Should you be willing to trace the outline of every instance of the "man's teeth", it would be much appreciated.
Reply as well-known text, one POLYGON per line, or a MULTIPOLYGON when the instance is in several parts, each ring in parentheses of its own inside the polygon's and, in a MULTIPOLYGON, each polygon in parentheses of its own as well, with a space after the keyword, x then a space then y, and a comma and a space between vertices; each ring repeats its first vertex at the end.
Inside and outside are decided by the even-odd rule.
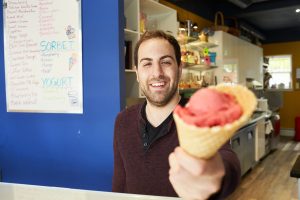
POLYGON ((155 83, 151 84, 152 86, 157 87, 165 85, 162 81, 161 83, 155 83))

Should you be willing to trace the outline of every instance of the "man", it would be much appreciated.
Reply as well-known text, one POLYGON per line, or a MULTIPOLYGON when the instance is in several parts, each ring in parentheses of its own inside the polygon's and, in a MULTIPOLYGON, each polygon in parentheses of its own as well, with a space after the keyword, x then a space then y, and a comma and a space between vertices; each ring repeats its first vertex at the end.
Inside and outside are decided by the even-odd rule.
POLYGON ((179 145, 176 127, 173 119, 172 112, 178 103, 182 104, 186 103, 181 99, 177 88, 182 71, 180 47, 175 38, 160 31, 154 31, 150 32, 146 32, 137 43, 134 54, 137 78, 141 89, 146 97, 146 101, 143 104, 135 105, 121 112, 117 117, 115 125, 114 142, 114 160, 113 192, 121 192, 141 194, 165 196, 179 196, 185 199, 222 199, 229 195, 235 188, 239 182, 240 176, 240 168, 238 159, 228 144, 223 146, 215 156, 208 160, 198 159, 187 154, 179 145))

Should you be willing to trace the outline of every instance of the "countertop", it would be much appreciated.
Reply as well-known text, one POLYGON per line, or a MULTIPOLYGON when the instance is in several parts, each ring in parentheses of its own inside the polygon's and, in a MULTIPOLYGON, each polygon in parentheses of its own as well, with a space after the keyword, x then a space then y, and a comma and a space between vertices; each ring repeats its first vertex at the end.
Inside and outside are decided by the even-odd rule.
POLYGON ((249 126, 257 122, 262 119, 266 119, 270 117, 272 115, 270 114, 272 113, 268 112, 257 111, 253 113, 249 121, 243 126, 238 130, 240 130, 249 126))
POLYGON ((71 189, 67 188, 51 187, 31 185, 20 184, 6 183, 0 183, 0 199, 5 200, 180 200, 180 198, 165 197, 157 196, 139 195, 108 192, 92 191, 87 190, 71 189))
POLYGON ((267 112, 254 112, 251 117, 248 123, 250 123, 248 124, 254 123, 262 119, 265 119, 270 117, 271 113, 267 112))

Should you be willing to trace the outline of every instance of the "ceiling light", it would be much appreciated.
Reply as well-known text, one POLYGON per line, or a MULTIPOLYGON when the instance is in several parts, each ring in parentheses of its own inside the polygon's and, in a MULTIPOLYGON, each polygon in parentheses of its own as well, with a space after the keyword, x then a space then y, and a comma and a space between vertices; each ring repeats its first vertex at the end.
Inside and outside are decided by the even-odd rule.
POLYGON ((296 13, 299 13, 300 11, 300 9, 296 9, 296 13))

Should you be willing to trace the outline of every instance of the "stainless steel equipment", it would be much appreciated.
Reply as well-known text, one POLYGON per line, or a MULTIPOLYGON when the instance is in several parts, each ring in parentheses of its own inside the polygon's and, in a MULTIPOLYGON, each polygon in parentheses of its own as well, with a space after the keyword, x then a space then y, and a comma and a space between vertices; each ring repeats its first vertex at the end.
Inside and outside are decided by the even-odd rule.
POLYGON ((240 161, 241 167, 241 175, 243 175, 254 166, 255 162, 254 146, 255 132, 256 123, 252 123, 247 126, 242 128, 231 138, 230 143, 233 150, 237 155, 240 161))

